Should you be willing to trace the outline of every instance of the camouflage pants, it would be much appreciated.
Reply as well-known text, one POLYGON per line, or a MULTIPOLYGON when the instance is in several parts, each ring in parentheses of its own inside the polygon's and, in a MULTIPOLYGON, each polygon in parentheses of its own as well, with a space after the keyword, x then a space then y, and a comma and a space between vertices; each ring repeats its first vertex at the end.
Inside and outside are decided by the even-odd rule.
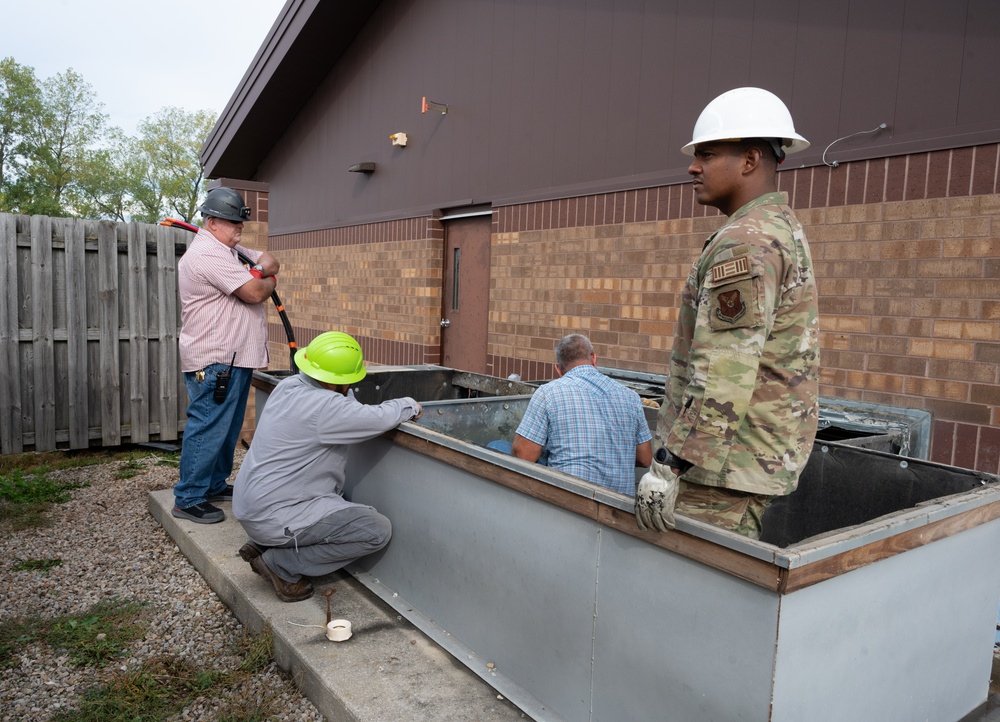
POLYGON ((763 513, 774 497, 715 487, 705 486, 681 481, 675 511, 712 525, 727 529, 752 539, 760 539, 763 513))

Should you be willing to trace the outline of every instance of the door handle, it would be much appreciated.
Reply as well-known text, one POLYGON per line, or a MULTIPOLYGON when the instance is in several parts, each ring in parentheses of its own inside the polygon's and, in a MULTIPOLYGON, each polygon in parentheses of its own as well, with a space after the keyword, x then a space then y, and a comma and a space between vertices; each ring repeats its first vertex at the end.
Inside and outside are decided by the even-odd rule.
POLYGON ((442 319, 440 323, 440 327, 443 328, 447 328, 451 325, 449 324, 451 323, 449 319, 442 319))

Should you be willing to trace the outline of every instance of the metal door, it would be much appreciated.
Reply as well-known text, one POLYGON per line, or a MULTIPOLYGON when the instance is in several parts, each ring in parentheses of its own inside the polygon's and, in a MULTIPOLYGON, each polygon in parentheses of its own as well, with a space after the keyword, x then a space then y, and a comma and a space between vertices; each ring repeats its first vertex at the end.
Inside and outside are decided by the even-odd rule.
POLYGON ((490 259, 491 213, 443 221, 445 241, 443 302, 442 307, 441 357, 443 366, 479 373, 486 373, 490 275, 490 259))

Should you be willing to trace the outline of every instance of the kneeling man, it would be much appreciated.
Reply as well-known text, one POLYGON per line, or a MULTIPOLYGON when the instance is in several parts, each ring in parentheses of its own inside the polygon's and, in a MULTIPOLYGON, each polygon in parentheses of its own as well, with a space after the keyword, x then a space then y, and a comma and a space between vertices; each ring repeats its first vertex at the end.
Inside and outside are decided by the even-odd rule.
POLYGON ((354 399, 350 386, 366 376, 361 348, 355 339, 343 332, 326 332, 296 353, 295 362, 301 372, 278 383, 268 398, 250 448, 235 479, 232 511, 250 538, 238 554, 272 585, 278 598, 289 603, 310 598, 314 589, 307 577, 324 576, 368 554, 378 551, 388 543, 392 529, 389 520, 372 507, 345 500, 342 495, 350 446, 375 437, 421 414, 421 406, 412 398, 393 399, 378 405, 364 405, 354 399))

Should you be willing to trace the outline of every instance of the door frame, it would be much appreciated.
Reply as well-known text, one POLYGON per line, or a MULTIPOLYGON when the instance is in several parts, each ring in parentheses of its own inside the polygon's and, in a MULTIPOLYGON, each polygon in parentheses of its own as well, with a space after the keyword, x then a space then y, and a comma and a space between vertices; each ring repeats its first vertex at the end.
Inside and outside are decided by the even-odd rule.
MULTIPOLYGON (((492 207, 455 209, 442 215, 439 219, 443 228, 440 355, 441 365, 477 373, 487 373, 490 299, 489 295, 491 271, 492 207), (451 229, 457 231, 455 222, 459 222, 475 246, 466 248, 466 265, 461 265, 461 255, 457 255, 459 262, 458 296, 455 292, 453 237, 451 229), (460 304, 459 308, 453 307, 456 302, 460 304)), ((457 254, 463 254, 460 247, 457 254)))

